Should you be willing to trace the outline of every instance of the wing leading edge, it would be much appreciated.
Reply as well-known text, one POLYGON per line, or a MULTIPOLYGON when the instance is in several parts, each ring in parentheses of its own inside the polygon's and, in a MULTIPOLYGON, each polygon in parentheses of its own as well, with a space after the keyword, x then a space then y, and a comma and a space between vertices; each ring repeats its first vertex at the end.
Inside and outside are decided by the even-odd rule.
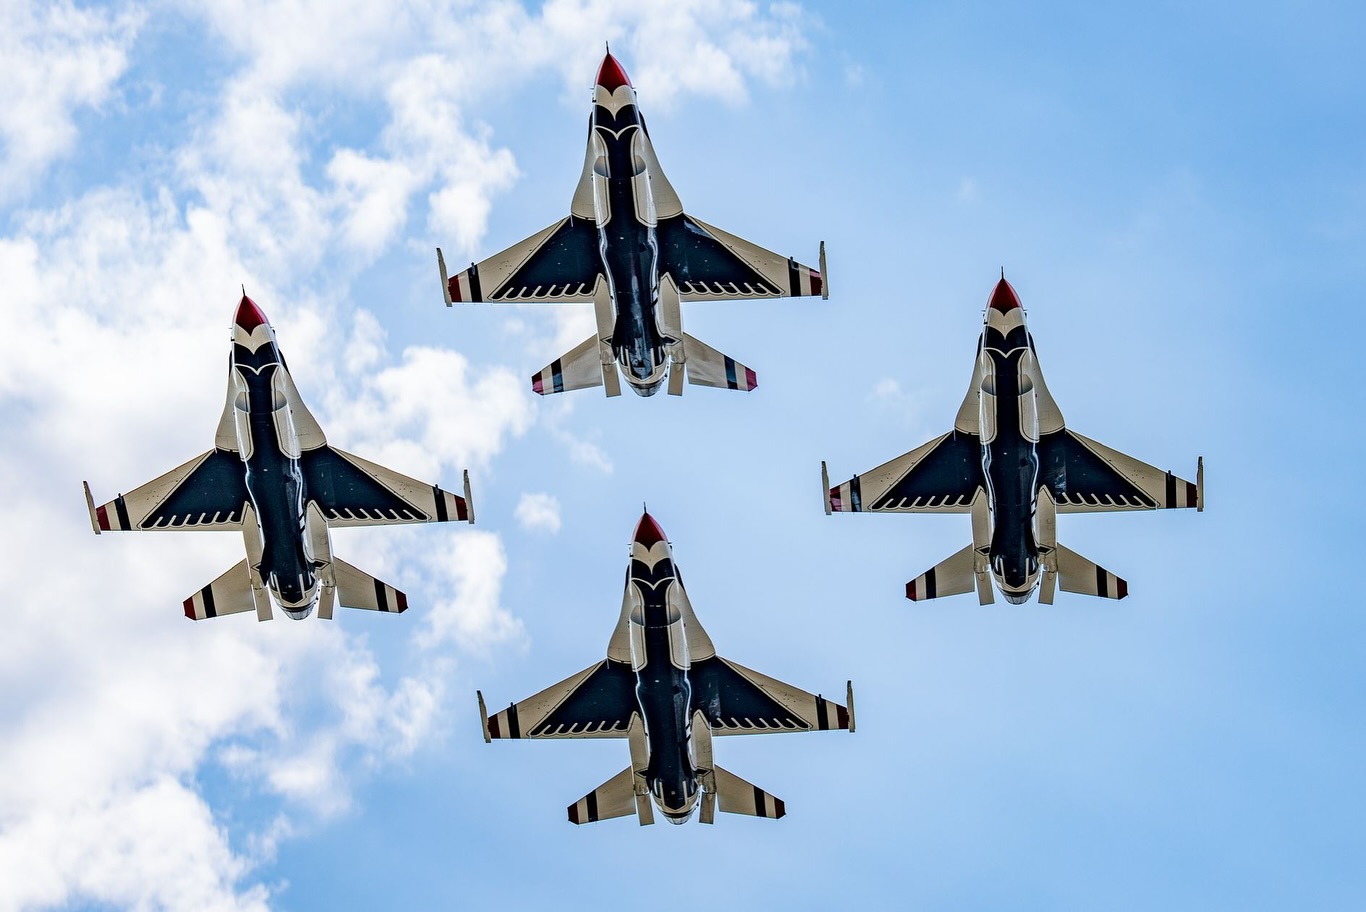
POLYGON ((981 465, 980 437, 954 429, 916 449, 834 487, 827 486, 827 512, 895 512, 970 513, 973 501, 984 484, 981 465))
POLYGON ((437 254, 447 306, 465 302, 528 303, 591 302, 602 267, 597 230, 593 220, 570 216, 559 221, 538 233, 451 276, 447 274, 444 258, 438 247, 437 254))
POLYGON ((460 496, 386 468, 335 448, 329 446, 302 453, 301 461, 310 498, 318 504, 329 526, 338 527, 385 525, 403 523, 461 521, 474 522, 469 503, 468 473, 465 474, 465 497, 460 496))
POLYGON ((1040 483, 1048 487, 1060 513, 1193 508, 1203 511, 1203 459, 1198 463, 1196 483, 1192 483, 1069 430, 1043 435, 1039 442, 1040 483))
POLYGON ((214 448, 149 482, 100 506, 95 506, 87 484, 86 495, 93 528, 98 535, 101 531, 235 530, 241 527, 247 495, 243 465, 237 452, 214 448))
MULTIPOLYGON (((851 709, 717 656, 693 664, 689 675, 692 683, 695 709, 702 710, 715 735, 748 734, 827 730, 853 730, 853 715, 851 709)), ((852 686, 847 691, 852 704, 852 686)))
POLYGON ((824 248, 821 244, 821 269, 814 269, 782 256, 685 214, 658 222, 659 272, 673 276, 683 301, 718 300, 787 296, 829 295, 824 279, 824 248))
POLYGON ((635 695, 635 677, 628 665, 604 660, 534 695, 490 716, 484 710, 483 697, 479 696, 485 739, 568 738, 626 738, 632 714, 639 710, 635 695))

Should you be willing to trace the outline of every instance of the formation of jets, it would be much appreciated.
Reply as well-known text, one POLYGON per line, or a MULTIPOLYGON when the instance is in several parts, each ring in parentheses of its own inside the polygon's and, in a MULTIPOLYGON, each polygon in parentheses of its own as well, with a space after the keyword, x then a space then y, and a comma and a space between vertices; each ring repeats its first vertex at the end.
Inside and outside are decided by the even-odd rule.
MULTIPOLYGON (((437 249, 445 303, 592 302, 597 323, 592 336, 532 376, 532 389, 542 395, 597 386, 617 397, 623 380, 637 395, 681 394, 684 383, 745 391, 757 387, 756 372, 683 331, 682 301, 828 295, 823 243, 815 270, 687 215, 658 162, 627 73, 609 51, 597 72, 584 168, 565 219, 452 276, 437 249)), ((228 530, 242 534, 247 557, 184 601, 185 615, 193 620, 251 611, 266 621, 277 607, 291 618, 332 617, 335 605, 397 613, 407 609, 406 595, 332 555, 330 527, 475 520, 467 471, 461 496, 331 447, 298 392, 265 314, 244 291, 233 319, 227 393, 212 450, 99 507, 84 486, 93 531, 228 530)), ((1009 603, 1052 603, 1057 590, 1122 600, 1128 582, 1057 542, 1057 513, 1204 508, 1202 460, 1193 484, 1069 430, 1046 384, 1019 298, 1002 274, 986 307, 969 389, 947 434, 832 488, 822 462, 826 512, 970 513, 972 542, 905 585, 907 597, 916 601, 975 591, 981 604, 993 603, 996 588, 1009 603)), ((655 808, 671 823, 713 822, 717 811, 771 818, 784 816, 784 802, 714 763, 713 738, 720 735, 855 729, 851 682, 844 706, 721 658, 695 615, 663 530, 647 511, 636 525, 620 615, 603 660, 491 716, 477 694, 484 739, 623 738, 629 743, 629 766, 568 807, 569 821, 578 824, 634 814, 642 825, 653 823, 655 808)))

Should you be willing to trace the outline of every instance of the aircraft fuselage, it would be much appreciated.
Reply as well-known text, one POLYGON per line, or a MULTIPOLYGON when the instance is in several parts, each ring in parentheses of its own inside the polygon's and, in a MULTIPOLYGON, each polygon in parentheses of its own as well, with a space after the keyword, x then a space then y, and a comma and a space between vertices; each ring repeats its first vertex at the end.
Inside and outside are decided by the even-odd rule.
POLYGON ((1039 547, 1035 530, 1039 467, 1037 448, 1039 434, 1034 385, 1035 365, 1032 341, 1025 326, 1023 311, 1018 307, 1003 314, 990 308, 979 348, 979 365, 982 378, 979 400, 982 466, 991 518, 991 533, 988 557, 993 577, 1007 600, 1017 605, 1026 601, 1039 581, 1039 547))
POLYGON ((636 678, 636 696, 645 725, 649 756, 646 779, 654 802, 672 823, 684 823, 695 810, 700 789, 692 754, 690 660, 682 616, 670 598, 672 588, 683 586, 668 556, 651 566, 637 558, 633 559, 627 585, 634 588, 638 598, 630 616, 632 663, 636 678))
POLYGON ((285 383, 287 368, 275 343, 270 340, 253 351, 239 342, 234 344, 232 368, 237 394, 234 406, 240 453, 244 463, 246 488, 255 512, 261 552, 260 575, 283 610, 294 619, 306 617, 318 599, 319 583, 309 545, 306 484, 300 461, 299 443, 290 412, 287 392, 293 385, 285 383))
POLYGON ((599 248, 615 313, 612 335, 613 351, 632 389, 641 396, 653 395, 663 382, 668 360, 665 339, 659 328, 656 311, 659 294, 657 223, 650 189, 647 159, 641 154, 649 140, 636 105, 627 103, 614 113, 599 103, 592 114, 592 132, 597 153, 593 170, 594 200, 599 236, 599 248))

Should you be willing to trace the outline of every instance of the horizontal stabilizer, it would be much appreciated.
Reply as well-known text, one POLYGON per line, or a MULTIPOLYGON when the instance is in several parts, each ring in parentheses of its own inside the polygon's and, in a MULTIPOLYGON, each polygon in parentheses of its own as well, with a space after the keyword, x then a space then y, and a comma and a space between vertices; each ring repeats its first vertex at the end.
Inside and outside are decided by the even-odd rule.
POLYGON ((596 333, 535 374, 532 379, 532 388, 537 394, 544 395, 599 386, 604 384, 604 365, 615 372, 615 366, 610 357, 604 362, 599 337, 596 333))
POLYGON ((917 601, 971 592, 975 585, 975 549, 969 544, 906 585, 906 598, 917 601))
POLYGON ((1127 596, 1127 582, 1084 557, 1059 544, 1056 549, 1058 584, 1064 591, 1119 600, 1127 596))
POLYGON ((636 810, 634 783, 636 776, 629 766, 581 799, 568 807, 568 820, 576 825, 635 814, 636 810))
MULTIPOLYGON (((252 577, 247 561, 243 559, 207 586, 184 601, 185 616, 193 620, 198 620, 232 614, 254 611, 256 606, 253 594, 252 577)), ((269 598, 263 592, 261 598, 269 598)))
POLYGON ((714 769, 719 809, 723 812, 737 814, 776 819, 785 816, 785 806, 783 801, 724 769, 716 765, 714 769))
POLYGON ((689 383, 717 388, 750 391, 757 387, 757 377, 754 371, 730 357, 712 348, 685 332, 683 346, 686 365, 686 378, 689 383))
POLYGON ((344 607, 392 613, 401 613, 408 608, 406 594, 347 563, 334 557, 333 562, 336 584, 337 601, 344 607))

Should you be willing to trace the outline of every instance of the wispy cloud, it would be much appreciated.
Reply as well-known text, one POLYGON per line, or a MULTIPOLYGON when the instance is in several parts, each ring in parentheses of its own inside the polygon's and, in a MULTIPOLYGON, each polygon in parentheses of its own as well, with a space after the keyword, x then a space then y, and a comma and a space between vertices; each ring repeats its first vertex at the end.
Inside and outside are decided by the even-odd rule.
POLYGON ((515 510, 515 516, 525 529, 543 531, 553 534, 558 533, 561 527, 560 505, 557 498, 550 494, 526 492, 522 495, 515 510))
POLYGON ((131 47, 144 17, 131 9, 84 9, 70 2, 31 2, 20 0, 0 5, 0 83, 6 87, 6 100, 0 107, 0 203, 21 197, 48 165, 73 151, 78 137, 76 114, 82 110, 97 110, 114 96, 116 83, 128 67, 131 47))
MULTIPOLYGON (((400 676, 387 675, 364 637, 352 634, 346 621, 258 624, 240 617, 196 624, 177 618, 180 600, 242 556, 236 536, 91 536, 75 482, 87 474, 96 490, 128 489, 207 447, 220 405, 231 293, 243 282, 271 315, 303 390, 331 438, 370 458, 453 487, 458 468, 485 466, 540 414, 522 375, 449 349, 423 345, 392 352, 377 318, 349 304, 353 278, 415 230, 430 230, 453 248, 474 249, 496 198, 518 177, 514 158, 472 114, 495 78, 516 85, 549 68, 577 88, 586 84, 604 34, 641 49, 669 45, 634 74, 664 101, 685 92, 742 100, 746 81, 784 82, 802 45, 799 10, 710 3, 551 2, 534 13, 512 5, 220 1, 181 10, 236 55, 209 95, 207 111, 167 153, 171 172, 100 178, 54 209, 18 211, 0 250, 8 331, 0 339, 0 406, 11 441, 0 453, 0 489, 7 511, 0 548, 38 584, 10 607, 0 651, 0 731, 9 773, 0 788, 0 907, 101 903, 138 908, 263 910, 272 898, 251 872, 303 818, 326 818, 349 807, 353 778, 418 750, 438 727, 456 649, 477 652, 522 636, 521 623, 500 602, 506 561, 500 536, 481 530, 390 529, 392 543, 422 537, 423 548, 355 544, 377 573, 417 584, 422 614, 403 618, 416 662, 400 676), (310 120, 296 93, 319 86, 376 108, 379 117, 365 141, 341 140, 310 120), (269 806, 261 827, 230 821, 200 795, 197 778, 209 768, 224 772, 269 806)), ((0 120, 0 199, 11 197, 63 155, 79 155, 78 112, 107 104, 133 60, 142 13, 23 3, 0 12, 0 75, 12 90, 0 120)), ((612 464, 595 444, 565 435, 574 458, 610 472, 612 464)), ((556 512, 543 501, 523 521, 549 530, 556 512)))

